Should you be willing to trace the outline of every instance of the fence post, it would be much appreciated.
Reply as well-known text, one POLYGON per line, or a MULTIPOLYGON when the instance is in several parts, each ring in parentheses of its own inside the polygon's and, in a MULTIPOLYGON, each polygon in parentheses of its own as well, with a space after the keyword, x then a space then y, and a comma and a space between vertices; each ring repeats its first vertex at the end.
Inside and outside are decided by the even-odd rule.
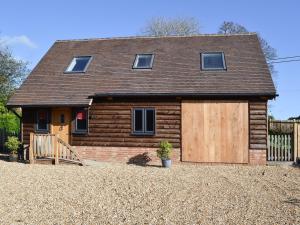
POLYGON ((298 129, 298 123, 296 122, 294 122, 294 139, 293 141, 294 147, 293 151, 294 149, 294 162, 296 162, 297 158, 298 156, 299 158, 298 151, 298 140, 299 136, 298 129))
POLYGON ((29 150, 29 160, 30 164, 33 164, 34 162, 33 147, 34 143, 33 142, 34 136, 32 135, 34 135, 31 131, 30 135, 29 150))
POLYGON ((55 134, 54 148, 54 150, 55 154, 54 152, 55 156, 55 165, 58 165, 59 164, 59 160, 58 156, 59 158, 58 153, 58 138, 55 134))

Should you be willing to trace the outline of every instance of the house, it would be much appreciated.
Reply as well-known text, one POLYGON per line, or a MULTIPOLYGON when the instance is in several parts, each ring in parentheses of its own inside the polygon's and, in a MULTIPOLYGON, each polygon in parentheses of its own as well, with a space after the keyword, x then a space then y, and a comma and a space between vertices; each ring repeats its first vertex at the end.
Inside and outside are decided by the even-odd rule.
POLYGON ((217 163, 266 164, 267 143, 267 101, 276 97, 276 91, 256 33, 233 35, 202 35, 183 37, 137 37, 70 40, 59 40, 55 42, 14 95, 9 100, 8 107, 22 107, 22 139, 25 144, 29 144, 30 133, 56 134, 75 149, 82 158, 106 161, 124 161, 146 152, 154 159, 156 150, 161 140, 169 140, 174 146, 173 161, 217 163))

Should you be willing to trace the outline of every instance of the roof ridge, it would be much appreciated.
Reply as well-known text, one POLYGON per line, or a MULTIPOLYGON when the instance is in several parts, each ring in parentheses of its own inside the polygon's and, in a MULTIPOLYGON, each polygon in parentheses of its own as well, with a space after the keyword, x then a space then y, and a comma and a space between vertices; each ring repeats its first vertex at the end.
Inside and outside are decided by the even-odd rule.
POLYGON ((158 38, 156 39, 175 38, 187 38, 198 37, 213 36, 218 37, 218 36, 222 37, 231 36, 240 36, 257 35, 257 33, 255 32, 246 32, 248 33, 229 34, 203 34, 191 35, 185 36, 181 35, 175 36, 177 35, 171 36, 131 36, 117 37, 113 37, 95 38, 90 38, 74 39, 56 40, 56 42, 60 42, 79 41, 84 41, 111 40, 120 40, 125 39, 123 40, 130 39, 153 39, 158 38))

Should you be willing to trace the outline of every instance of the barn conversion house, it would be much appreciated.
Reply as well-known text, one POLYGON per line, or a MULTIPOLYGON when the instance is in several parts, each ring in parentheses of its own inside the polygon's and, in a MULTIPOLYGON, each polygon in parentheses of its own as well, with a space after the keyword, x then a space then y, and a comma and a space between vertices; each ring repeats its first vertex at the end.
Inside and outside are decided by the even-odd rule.
POLYGON ((156 150, 161 140, 169 140, 174 146, 173 160, 191 162, 220 163, 266 164, 267 136, 267 101, 275 97, 276 93, 271 76, 256 33, 233 35, 202 35, 183 37, 144 37, 112 38, 56 41, 17 91, 9 100, 8 107, 22 107, 22 137, 24 144, 30 145, 30 133, 56 135, 75 151, 84 159, 90 159, 106 161, 127 161, 131 158, 146 152, 154 159, 156 150))

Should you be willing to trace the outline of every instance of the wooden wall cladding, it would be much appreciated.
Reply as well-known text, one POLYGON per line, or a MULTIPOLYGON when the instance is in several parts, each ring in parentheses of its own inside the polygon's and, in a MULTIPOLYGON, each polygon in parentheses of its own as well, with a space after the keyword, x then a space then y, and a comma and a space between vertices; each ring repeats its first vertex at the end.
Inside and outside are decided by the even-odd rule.
POLYGON ((36 109, 23 108, 22 111, 22 127, 23 143, 25 144, 29 144, 30 140, 30 133, 35 131, 34 126, 34 117, 36 110, 36 109))
POLYGON ((249 111, 250 137, 250 150, 266 150, 267 148, 267 137, 268 133, 267 129, 267 102, 265 101, 249 101, 249 111))
POLYGON ((248 138, 249 131, 248 128, 248 101, 219 101, 182 101, 182 161, 213 163, 248 163, 248 138))
POLYGON ((75 146, 95 146, 126 147, 158 147, 161 140, 165 139, 170 141, 176 149, 180 147, 181 106, 179 101, 162 102, 154 101, 127 101, 116 101, 94 102, 89 111, 89 133, 86 135, 73 135, 71 144, 75 146), (131 127, 132 121, 132 109, 138 107, 152 107, 156 109, 156 133, 152 136, 141 136, 133 135, 131 127))

